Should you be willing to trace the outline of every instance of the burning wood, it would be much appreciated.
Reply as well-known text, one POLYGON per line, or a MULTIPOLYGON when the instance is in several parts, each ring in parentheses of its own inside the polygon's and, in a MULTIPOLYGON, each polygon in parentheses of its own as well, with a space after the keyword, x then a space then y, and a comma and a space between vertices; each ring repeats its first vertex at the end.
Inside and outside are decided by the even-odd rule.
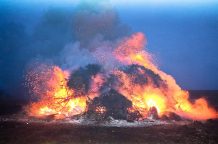
MULTIPOLYGON (((111 52, 106 52, 111 56, 106 58, 118 64, 111 68, 105 67, 100 61, 95 64, 90 64, 85 67, 81 67, 71 71, 65 71, 56 66, 47 66, 43 65, 30 70, 28 76, 27 76, 30 89, 37 100, 28 106, 26 110, 29 116, 39 117, 53 115, 55 119, 62 119, 80 114, 81 115, 86 114, 90 117, 98 117, 101 119, 112 117, 116 119, 123 119, 131 121, 149 118, 158 119, 173 119, 178 120, 181 118, 196 120, 200 120, 213 119, 218 117, 217 112, 208 105, 207 101, 203 98, 198 99, 193 102, 189 101, 189 93, 181 89, 176 83, 173 77, 163 72, 153 63, 151 55, 144 49, 146 42, 144 35, 141 33, 136 33, 129 37, 123 39, 120 43, 119 41, 111 52)), ((99 60, 99 57, 95 59, 99 60)))
MULTIPOLYGON (((98 97, 94 98, 93 102, 92 102, 88 108, 88 113, 94 112, 95 113, 96 113, 96 109, 102 108, 102 106, 105 110, 103 111, 104 116, 107 117, 111 116, 112 117, 116 119, 127 119, 128 111, 128 107, 129 109, 132 105, 131 101, 130 101, 124 96, 118 93, 117 91, 113 90, 109 90, 108 92, 104 93, 98 97)), ((101 114, 103 114, 102 113, 98 113, 101 114)))

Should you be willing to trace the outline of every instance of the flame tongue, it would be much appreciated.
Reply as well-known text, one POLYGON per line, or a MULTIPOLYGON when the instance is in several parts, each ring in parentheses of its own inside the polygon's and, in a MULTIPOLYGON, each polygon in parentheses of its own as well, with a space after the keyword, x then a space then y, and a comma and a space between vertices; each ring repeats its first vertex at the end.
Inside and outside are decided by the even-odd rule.
POLYGON ((73 90, 68 88, 67 85, 67 81, 68 73, 55 66, 56 67, 45 68, 45 72, 43 72, 44 76, 38 75, 36 76, 38 77, 34 77, 35 80, 30 82, 32 82, 34 86, 37 86, 36 92, 38 97, 39 97, 39 101, 31 104, 28 110, 29 115, 32 116, 40 117, 48 115, 56 115, 56 118, 61 118, 62 116, 67 117, 67 116, 79 114, 84 112, 86 107, 86 99, 85 97, 75 98, 74 96, 74 92, 73 90), (43 81, 44 80, 45 84, 42 86, 35 82, 39 81, 43 81), (44 88, 46 88, 46 91, 43 91, 44 88))
MULTIPOLYGON (((146 39, 142 33, 137 33, 127 38, 123 39, 117 46, 110 55, 115 56, 106 58, 114 62, 115 60, 122 64, 122 66, 115 69, 103 70, 98 65, 89 65, 84 68, 80 68, 79 70, 73 71, 70 78, 69 72, 61 70, 58 66, 43 66, 37 70, 30 71, 28 77, 28 81, 32 89, 33 94, 38 97, 38 101, 28 106, 27 111, 30 116, 40 117, 50 115, 55 115, 55 118, 63 118, 85 113, 91 108, 86 104, 96 102, 96 97, 103 98, 102 103, 106 97, 104 97, 101 93, 114 88, 116 95, 123 95, 127 100, 131 102, 130 106, 124 108, 123 113, 127 113, 129 116, 136 117, 141 116, 142 118, 155 117, 160 117, 169 115, 169 112, 181 116, 181 117, 196 120, 204 120, 218 117, 217 112, 209 106, 206 100, 202 98, 197 100, 193 103, 189 101, 189 93, 181 89, 176 83, 176 82, 172 76, 168 75, 159 69, 154 63, 151 56, 144 48, 146 44, 146 39)), ((104 103, 97 105, 93 111, 95 113, 103 114, 111 112, 111 114, 115 112, 119 115, 119 111, 115 108, 123 108, 122 101, 117 100, 121 103, 110 103, 116 111, 112 111, 108 105, 104 105, 104 103)), ((117 115, 115 116, 119 117, 121 116, 117 115)))

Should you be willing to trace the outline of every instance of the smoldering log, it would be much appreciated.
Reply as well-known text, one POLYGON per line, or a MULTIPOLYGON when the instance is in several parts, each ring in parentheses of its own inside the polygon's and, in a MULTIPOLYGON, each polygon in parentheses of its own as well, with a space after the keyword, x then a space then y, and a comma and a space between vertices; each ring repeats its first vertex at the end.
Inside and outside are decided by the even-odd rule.
MULTIPOLYGON (((119 70, 120 70, 126 74, 134 85, 144 86, 147 84, 151 83, 155 86, 159 88, 160 87, 167 87, 167 85, 164 80, 162 80, 160 76, 157 74, 156 74, 151 70, 142 66, 136 64, 132 64, 132 65, 120 67, 119 70)), ((118 87, 122 87, 123 83, 122 82, 117 75, 111 74, 110 74, 103 85, 100 89, 101 93, 102 92, 106 91, 111 88, 113 89, 115 89, 118 87)))
POLYGON ((100 89, 101 94, 102 93, 106 92, 111 89, 117 89, 115 88, 120 87, 121 83, 119 79, 116 75, 112 74, 109 74, 109 75, 100 89))
POLYGON ((69 87, 75 90, 75 96, 78 96, 85 95, 88 91, 90 87, 91 79, 91 77, 96 75, 97 74, 101 72, 101 70, 102 70, 100 65, 94 64, 89 64, 85 67, 81 67, 73 72, 72 73, 70 76, 69 80, 67 84, 69 87))
POLYGON ((151 107, 148 112, 148 118, 155 119, 159 119, 158 114, 156 107, 151 107))
POLYGON ((143 66, 135 64, 133 64, 131 65, 122 67, 121 70, 128 75, 129 75, 132 80, 132 83, 140 85, 144 85, 148 83, 148 81, 152 82, 156 87, 159 87, 167 85, 165 83, 158 74, 156 74, 151 70, 147 68, 146 68, 143 66))
POLYGON ((166 113, 159 119, 164 120, 169 120, 180 121, 184 119, 182 118, 177 114, 173 112, 169 112, 167 113, 166 113))
MULTIPOLYGON (((68 82, 68 86, 73 89, 75 90, 75 96, 79 96, 87 94, 89 90, 91 81, 91 77, 94 76, 99 73, 103 72, 103 70, 101 66, 96 64, 90 64, 85 67, 81 67, 72 73, 68 82)), ((132 82, 133 83, 137 85, 144 85, 148 83, 148 82, 152 82, 156 87, 159 87, 166 86, 165 82, 161 79, 159 75, 156 74, 152 71, 151 70, 139 65, 135 64, 131 65, 122 67, 118 69, 120 70, 127 74, 131 78, 132 82)), ((110 74, 105 82, 100 89, 101 92, 104 92, 111 88, 113 89, 122 85, 122 82, 120 82, 118 77, 112 74, 110 74)))
POLYGON ((128 108, 131 108, 133 103, 124 96, 113 89, 109 90, 109 91, 102 94, 98 97, 94 98, 94 99, 89 105, 87 114, 89 115, 96 114, 96 108, 100 106, 103 107, 107 108, 106 109, 105 113, 102 114, 101 113, 102 117, 108 118, 106 117, 112 117, 115 119, 122 119, 127 120, 129 119, 134 120, 141 116, 139 113, 134 113, 128 112, 128 108))

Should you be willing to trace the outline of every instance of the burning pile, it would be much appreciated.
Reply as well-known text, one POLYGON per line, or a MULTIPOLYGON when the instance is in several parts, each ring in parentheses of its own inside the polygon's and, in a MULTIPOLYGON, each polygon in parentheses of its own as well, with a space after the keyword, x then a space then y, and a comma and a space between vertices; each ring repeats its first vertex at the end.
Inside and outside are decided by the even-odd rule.
POLYGON ((203 98, 198 99, 192 102, 189 99, 189 93, 181 89, 176 83, 173 77, 160 70, 154 63, 150 54, 145 50, 146 40, 142 33, 136 33, 117 42, 111 50, 105 51, 101 49, 97 49, 93 52, 91 52, 96 59, 97 60, 95 64, 89 64, 86 66, 71 70, 62 70, 60 67, 56 66, 41 64, 40 66, 32 68, 28 73, 27 78, 32 94, 36 99, 26 109, 29 116, 37 117, 54 116, 55 119, 63 119, 67 117, 71 117, 76 115, 99 116, 102 118, 106 118, 110 116, 116 119, 137 120, 151 117, 155 118, 180 117, 187 119, 200 120, 213 119, 218 117, 217 112, 208 105, 207 101, 203 98))

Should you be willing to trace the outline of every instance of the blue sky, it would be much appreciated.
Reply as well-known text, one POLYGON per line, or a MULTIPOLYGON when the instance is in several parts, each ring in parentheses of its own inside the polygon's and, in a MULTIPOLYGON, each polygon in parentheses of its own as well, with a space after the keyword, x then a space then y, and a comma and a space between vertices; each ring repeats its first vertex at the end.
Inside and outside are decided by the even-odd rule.
MULTIPOLYGON (((133 0, 135 1, 129 0, 118 0, 120 1, 114 0, 105 0, 104 1, 108 1, 112 4, 127 4, 125 3, 132 4, 154 4, 159 4, 163 5, 168 4, 204 4, 213 3, 217 3, 217 0, 206 0, 208 1, 202 0, 133 0)), ((61 3, 74 3, 72 4, 78 3, 85 0, 32 0, 31 1, 27 0, 1 0, 4 1, 9 1, 18 3, 22 2, 29 3, 61 3)), ((94 2, 98 1, 102 1, 104 0, 86 0, 87 1, 94 2)))
MULTIPOLYGON (((218 89, 218 5, 218 1, 212 0, 205 1, 201 0, 187 1, 189 0, 180 0, 176 1, 169 0, 165 1, 161 0, 156 0, 142 1, 138 0, 119 1, 112 0, 110 4, 117 11, 121 23, 127 24, 134 33, 140 31, 145 34, 148 41, 148 45, 147 49, 155 55, 155 59, 162 70, 174 76, 179 85, 180 85, 185 89, 218 89)), ((38 26, 44 14, 54 7, 62 9, 64 14, 70 12, 76 6, 75 1, 64 0, 60 1, 57 0, 53 1, 49 0, 45 1, 41 0, 34 1, 22 0, 2 0, 0 3, 0 25, 4 31, 4 26, 6 26, 6 31, 8 23, 17 23, 16 27, 19 27, 30 33, 35 30, 35 26, 38 26)), ((14 41, 10 41, 11 36, 9 36, 10 43, 20 44, 26 50, 24 53, 19 49, 15 49, 7 55, 3 54, 8 51, 2 51, 2 58, 0 58, 0 67, 4 66, 0 74, 0 88, 4 87, 17 89, 16 85, 22 80, 17 77, 22 77, 22 73, 25 61, 35 56, 34 51, 39 52, 35 49, 31 49, 31 44, 25 42, 21 43, 23 39, 14 41), (9 77, 12 79, 5 79, 5 77, 9 77)), ((68 40, 69 38, 67 34, 63 34, 62 38, 68 40)), ((0 44, 1 49, 5 46, 2 42, 0 44)), ((15 35, 13 38, 17 38, 15 33, 11 33, 15 35)), ((19 31, 22 36, 22 30, 19 31)), ((13 24, 11 28, 15 28, 13 24)), ((27 39, 29 38, 27 33, 27 39)))

